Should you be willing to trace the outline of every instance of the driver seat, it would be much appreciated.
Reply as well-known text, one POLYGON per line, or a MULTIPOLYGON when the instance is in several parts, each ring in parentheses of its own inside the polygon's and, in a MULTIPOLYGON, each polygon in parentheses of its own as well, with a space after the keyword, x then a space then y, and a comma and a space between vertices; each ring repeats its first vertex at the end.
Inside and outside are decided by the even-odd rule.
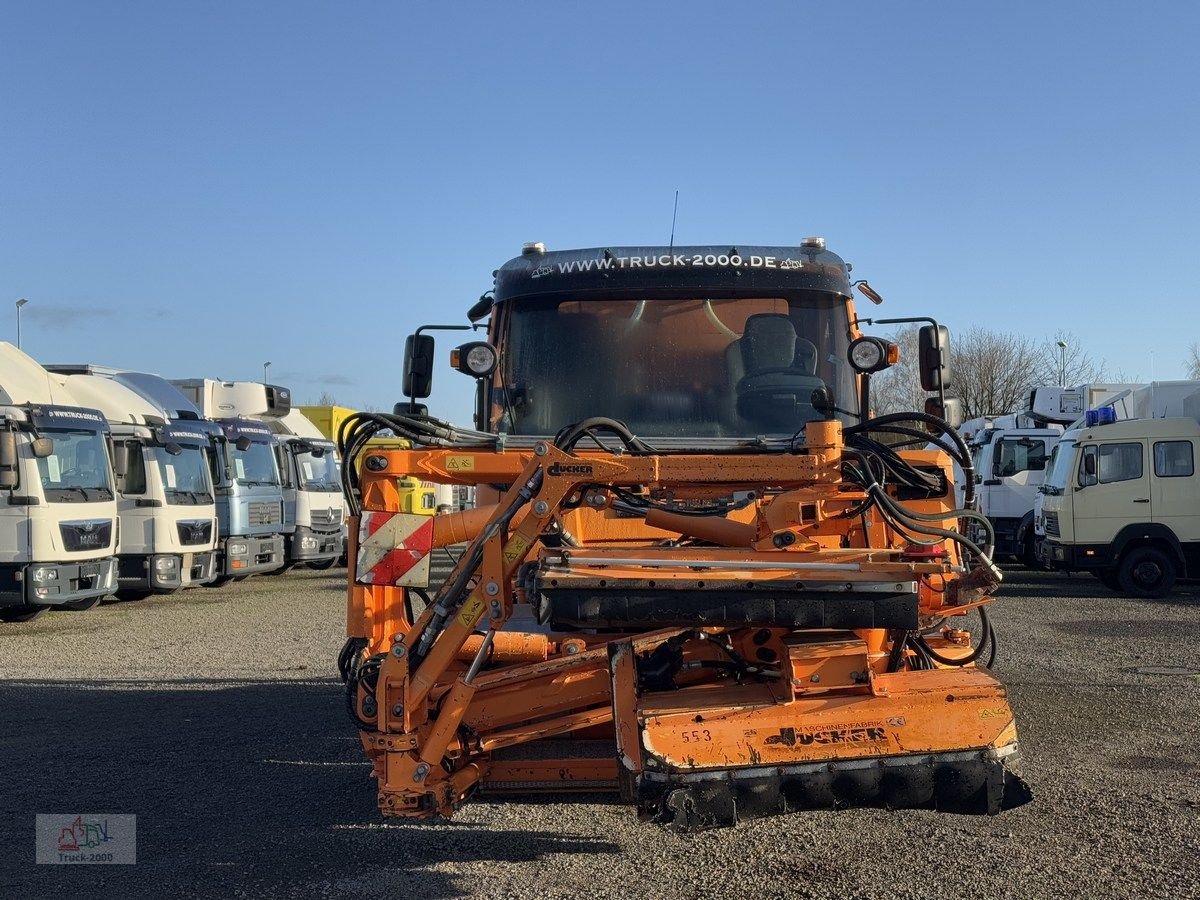
POLYGON ((790 429, 809 419, 826 417, 813 408, 813 392, 826 388, 824 382, 815 376, 817 349, 813 343, 798 336, 789 316, 777 312, 751 315, 746 321, 742 337, 730 344, 726 351, 726 360, 734 396, 736 415, 761 427, 790 429))

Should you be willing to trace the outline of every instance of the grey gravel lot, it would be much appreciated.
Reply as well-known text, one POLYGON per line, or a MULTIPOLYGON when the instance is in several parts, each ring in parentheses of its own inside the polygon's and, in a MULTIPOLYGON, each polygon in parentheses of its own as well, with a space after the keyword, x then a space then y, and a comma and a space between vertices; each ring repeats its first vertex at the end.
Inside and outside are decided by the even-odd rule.
POLYGON ((684 837, 637 821, 632 811, 604 798, 470 803, 450 824, 387 824, 376 815, 373 783, 346 715, 332 663, 343 639, 344 573, 298 573, 85 612, 48 614, 26 625, 0 625, 0 785, 0 897, 329 897, 566 896, 615 897, 1200 897, 1200 678, 1183 674, 1140 674, 1138 667, 1200 668, 1200 591, 1191 586, 1162 601, 1133 601, 1115 596, 1088 578, 1013 571, 993 616, 1002 641, 998 672, 1011 689, 1035 802, 992 818, 905 811, 858 810, 801 814, 745 823, 734 829, 684 837), (135 813, 139 818, 136 866, 35 866, 33 816, 39 812, 135 813))

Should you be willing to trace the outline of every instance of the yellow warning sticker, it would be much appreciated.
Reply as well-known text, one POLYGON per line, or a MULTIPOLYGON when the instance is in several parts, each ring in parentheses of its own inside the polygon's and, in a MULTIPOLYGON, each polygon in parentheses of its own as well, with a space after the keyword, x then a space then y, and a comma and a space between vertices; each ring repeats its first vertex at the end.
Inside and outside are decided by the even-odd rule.
POLYGON ((505 545, 502 552, 503 561, 507 564, 511 564, 523 558, 529 546, 529 541, 521 535, 517 534, 512 537, 505 545))
POLYGON ((446 459, 446 470, 449 472, 471 471, 475 469, 475 456, 448 456, 446 459))
POLYGON ((471 628, 484 610, 485 604, 481 596, 473 592, 464 605, 458 616, 459 622, 465 627, 471 628))

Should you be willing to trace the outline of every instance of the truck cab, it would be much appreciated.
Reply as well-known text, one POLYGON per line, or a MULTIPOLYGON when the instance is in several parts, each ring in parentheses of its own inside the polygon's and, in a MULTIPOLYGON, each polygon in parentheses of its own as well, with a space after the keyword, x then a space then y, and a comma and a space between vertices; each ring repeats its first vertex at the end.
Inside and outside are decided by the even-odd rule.
MULTIPOLYGON (((971 427, 977 420, 965 424, 961 431, 971 450, 975 471, 979 511, 988 518, 995 532, 997 556, 1014 558, 1033 566, 1036 562, 1033 504, 1044 478, 1048 458, 1062 431, 1062 425, 1039 427, 1026 416, 996 416, 979 427, 971 427)), ((973 522, 969 532, 977 543, 982 540, 982 525, 973 522)))
POLYGON ((210 475, 213 429, 209 423, 172 418, 170 413, 121 381, 115 370, 83 365, 57 365, 49 367, 75 395, 103 412, 109 423, 113 442, 125 459, 125 472, 117 481, 117 501, 122 533, 118 552, 118 596, 123 599, 140 599, 153 594, 168 594, 184 588, 206 584, 215 578, 217 519, 214 487, 210 475))
MULTIPOLYGON (((280 570, 285 564, 285 533, 283 493, 270 427, 248 416, 246 409, 256 409, 263 385, 252 382, 223 382, 210 379, 183 379, 171 381, 202 414, 221 428, 210 464, 216 492, 219 535, 217 547, 217 578, 211 583, 217 585, 256 574, 280 570)), ((290 391, 268 385, 269 396, 274 408, 289 409, 290 391)))
POLYGON ((108 422, 100 411, 82 406, 68 389, 53 379, 38 363, 9 343, 0 343, 0 594, 0 621, 26 621, 48 608, 86 609, 117 588, 116 550, 119 532, 108 422))
POLYGON ((336 446, 297 408, 280 417, 265 417, 261 420, 272 429, 277 463, 281 474, 284 497, 284 521, 289 530, 286 540, 286 566, 305 565, 320 569, 330 568, 342 557, 344 549, 343 525, 345 510, 336 446))
POLYGON ((1194 465, 1200 441, 1200 424, 1195 416, 1174 416, 1114 421, 1115 415, 1096 416, 1065 433, 1044 489, 1045 560, 1054 569, 1092 572, 1112 589, 1139 596, 1160 598, 1170 591, 1178 577, 1200 577, 1200 482, 1194 465))

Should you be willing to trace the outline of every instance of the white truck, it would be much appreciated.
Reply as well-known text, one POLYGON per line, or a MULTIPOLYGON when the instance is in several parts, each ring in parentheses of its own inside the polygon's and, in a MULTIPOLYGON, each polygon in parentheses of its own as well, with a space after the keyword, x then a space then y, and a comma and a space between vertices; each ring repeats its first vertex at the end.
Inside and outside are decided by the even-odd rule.
MULTIPOLYGON (((1037 387, 1031 393, 1028 407, 1024 412, 973 420, 963 423, 959 430, 972 452, 976 476, 978 508, 990 521, 996 536, 996 556, 1016 559, 1032 567, 1039 567, 1036 502, 1048 468, 1048 461, 1066 426, 1076 420, 1087 408, 1101 403, 1130 386, 1114 384, 1085 384, 1072 387, 1054 385, 1037 387)), ((972 525, 975 540, 982 541, 981 526, 972 525)))
POLYGON ((1043 557, 1052 568, 1068 571, 1091 571, 1109 588, 1142 597, 1161 597, 1170 591, 1178 577, 1200 577, 1200 482, 1195 463, 1200 441, 1200 382, 1157 382, 1137 388, 1088 415, 1064 434, 1044 489, 1043 511, 1046 533, 1043 557))
MULTIPOLYGON (((34 360, 9 343, 0 343, 0 504, 0 621, 27 621, 48 608, 87 609, 117 588, 117 509, 107 420, 99 411, 82 407, 73 395, 34 360)), ((123 473, 121 460, 115 460, 117 471, 123 473)))
POLYGON ((116 480, 120 535, 118 554, 118 597, 127 600, 141 599, 154 594, 168 594, 184 588, 206 584, 215 578, 216 544, 218 534, 215 494, 210 472, 215 427, 212 423, 182 420, 124 382, 120 370, 88 365, 48 365, 78 399, 102 411, 109 422, 113 442, 125 459, 125 474, 116 480))
MULTIPOLYGON (((291 409, 282 416, 264 417, 274 435, 277 462, 281 473, 284 496, 284 524, 288 528, 285 567, 304 565, 317 569, 332 568, 343 556, 345 507, 335 444, 297 409, 291 409)), ((262 385, 266 407, 266 385, 262 385)))
POLYGON ((283 416, 290 408, 290 392, 283 388, 252 382, 224 382, 211 379, 197 378, 171 381, 204 417, 217 423, 223 429, 212 468, 216 492, 219 529, 217 578, 210 584, 217 585, 256 574, 277 571, 285 565, 285 534, 283 493, 270 430, 263 422, 249 416, 266 406, 268 416, 283 416))

